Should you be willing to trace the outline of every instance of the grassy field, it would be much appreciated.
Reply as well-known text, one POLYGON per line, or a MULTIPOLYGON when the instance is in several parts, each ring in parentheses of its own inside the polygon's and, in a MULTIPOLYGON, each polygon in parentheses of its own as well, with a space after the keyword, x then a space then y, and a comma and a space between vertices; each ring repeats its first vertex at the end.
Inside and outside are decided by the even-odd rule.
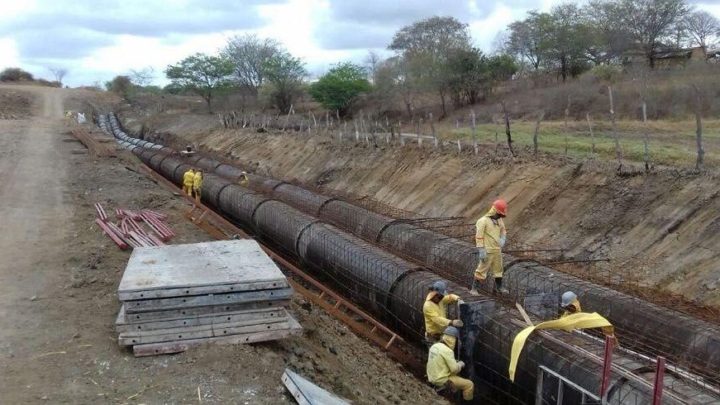
MULTIPOLYGON (((643 134, 648 133, 650 161, 655 164, 677 166, 681 167, 694 166, 696 158, 695 121, 651 121, 645 126, 642 122, 632 121, 621 121, 617 123, 619 139, 624 158, 631 161, 642 162, 644 153, 643 134)), ((561 121, 543 121, 540 126, 538 137, 539 151, 582 158, 591 156, 592 140, 587 122, 569 122, 567 126, 561 121)), ((720 166, 720 120, 707 120, 703 122, 703 133, 706 167, 711 168, 720 166)), ((615 159, 615 144, 612 135, 610 122, 593 122, 596 157, 611 160, 615 159)), ((511 122, 511 132, 515 146, 532 146, 535 123, 524 121, 511 122)), ((480 144, 496 143, 496 136, 500 143, 505 143, 506 138, 504 125, 488 124, 479 124, 476 129, 477 139, 480 144)), ((469 128, 442 127, 437 130, 445 140, 459 140, 471 142, 473 131, 469 128)))

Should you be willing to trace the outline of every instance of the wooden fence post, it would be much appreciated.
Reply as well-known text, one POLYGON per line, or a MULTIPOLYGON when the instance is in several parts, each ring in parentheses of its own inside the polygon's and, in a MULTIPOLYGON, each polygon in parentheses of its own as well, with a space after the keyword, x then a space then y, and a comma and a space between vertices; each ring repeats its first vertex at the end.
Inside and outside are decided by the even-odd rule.
POLYGON ((593 131, 591 118, 589 113, 586 113, 586 118, 588 125, 591 137, 591 153, 592 157, 594 157, 596 152, 594 132, 593 131))
POLYGON ((622 170, 623 162, 623 155, 622 150, 620 145, 617 131, 615 114, 614 107, 612 88, 611 86, 608 86, 608 90, 610 107, 610 114, 612 130, 613 135, 614 139, 616 153, 616 157, 618 161, 618 171, 622 170))
POLYGON ((472 127, 472 134, 473 146, 475 155, 479 154, 478 153, 478 144, 477 140, 476 123, 476 115, 474 111, 474 110, 471 111, 472 127))
POLYGON ((534 151, 534 155, 537 156, 538 152, 538 136, 540 124, 541 122, 544 117, 545 112, 541 110, 541 111, 538 115, 538 116, 534 130, 533 141, 534 151))

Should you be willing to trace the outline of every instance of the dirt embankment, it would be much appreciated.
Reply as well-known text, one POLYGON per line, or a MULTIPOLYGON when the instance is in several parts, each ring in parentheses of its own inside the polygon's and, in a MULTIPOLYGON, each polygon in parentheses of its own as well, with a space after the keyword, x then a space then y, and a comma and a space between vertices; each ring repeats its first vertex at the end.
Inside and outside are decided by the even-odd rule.
POLYGON ((178 355, 138 358, 118 346, 114 323, 120 305, 115 292, 130 253, 121 251, 94 225, 94 202, 102 202, 109 213, 116 207, 156 209, 169 215, 168 223, 178 234, 172 243, 187 243, 208 240, 208 236, 185 219, 186 203, 136 171, 138 159, 127 154, 111 159, 93 159, 81 153, 85 149, 70 136, 63 110, 85 108, 88 94, 73 91, 41 88, 28 90, 24 94, 32 103, 30 120, 0 120, 0 164, 5 180, 0 186, 2 225, 0 248, 5 258, 0 266, 0 402, 10 404, 105 403, 188 404, 192 403, 245 404, 294 404, 279 378, 287 366, 328 389, 360 404, 445 403, 428 385, 409 374, 381 351, 349 332, 345 326, 295 296, 290 310, 305 330, 302 336, 282 341, 251 345, 205 347, 178 355))
MULTIPOLYGON (((567 248, 566 256, 583 259, 611 259, 610 263, 598 263, 583 269, 588 272, 613 274, 614 281, 640 283, 683 295, 690 301, 720 307, 720 269, 717 265, 720 242, 720 201, 716 175, 692 175, 669 170, 630 176, 617 176, 613 167, 594 161, 564 163, 547 160, 539 162, 527 159, 519 161, 499 160, 487 156, 459 155, 454 151, 436 152, 418 149, 416 145, 403 147, 368 146, 364 143, 346 142, 341 145, 322 136, 260 134, 219 129, 215 126, 200 131, 191 119, 176 115, 155 117, 148 124, 162 135, 161 140, 179 145, 191 142, 261 173, 355 195, 372 197, 386 204, 432 217, 465 216, 470 222, 485 212, 492 200, 500 196, 509 200, 510 215, 507 221, 510 237, 510 248, 567 248)), ((139 126, 139 121, 129 119, 129 126, 139 126)))

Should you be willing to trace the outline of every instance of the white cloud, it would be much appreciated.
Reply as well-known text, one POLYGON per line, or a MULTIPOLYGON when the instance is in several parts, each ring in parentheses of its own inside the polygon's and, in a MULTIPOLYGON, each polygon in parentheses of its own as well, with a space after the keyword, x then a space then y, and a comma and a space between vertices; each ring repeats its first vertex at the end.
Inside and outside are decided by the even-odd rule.
MULTIPOLYGON (((524 16, 527 11, 534 9, 547 11, 564 0, 291 0, 125 0, 0 0, 3 12, 0 16, 0 66, 20 65, 34 73, 47 76, 47 66, 64 66, 70 71, 66 81, 71 85, 88 84, 149 66, 155 69, 157 83, 166 84, 162 71, 166 66, 196 52, 214 53, 223 46, 227 38, 235 34, 252 33, 277 39, 294 55, 302 59, 313 76, 323 73, 333 64, 347 60, 361 62, 369 49, 388 55, 385 47, 397 30, 414 20, 435 15, 451 15, 468 24, 476 45, 487 52, 492 50, 496 36, 511 22, 524 16)), ((720 17, 720 5, 711 0, 693 2, 700 8, 720 17)))

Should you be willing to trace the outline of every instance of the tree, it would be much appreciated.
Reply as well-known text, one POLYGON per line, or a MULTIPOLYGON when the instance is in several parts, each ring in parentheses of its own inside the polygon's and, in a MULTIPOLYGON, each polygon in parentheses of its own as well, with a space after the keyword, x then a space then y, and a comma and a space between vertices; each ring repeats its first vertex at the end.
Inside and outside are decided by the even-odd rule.
POLYGON ((145 87, 149 85, 153 81, 154 77, 154 69, 149 66, 140 70, 130 69, 128 76, 130 77, 133 84, 140 87, 145 87))
POLYGON ((587 49, 590 41, 589 33, 583 24, 581 12, 577 5, 569 3, 553 7, 547 27, 547 49, 548 63, 551 59, 563 81, 570 75, 575 76, 581 72, 584 59, 584 49, 587 49))
POLYGON ((133 85, 131 80, 128 76, 124 75, 118 75, 110 81, 105 83, 105 86, 108 91, 115 93, 127 100, 132 90, 133 85))
POLYGON ((224 50, 221 54, 233 63, 235 80, 244 88, 248 89, 252 94, 257 95, 260 87, 265 81, 266 75, 264 71, 265 64, 272 58, 280 54, 282 50, 280 43, 273 39, 266 38, 262 39, 253 34, 241 36, 236 36, 229 39, 224 50))
POLYGON ((184 59, 175 65, 169 65, 165 71, 166 76, 170 79, 173 84, 184 89, 192 92, 202 97, 206 102, 208 107, 208 111, 212 113, 212 107, 211 102, 214 95, 220 90, 227 87, 230 83, 227 77, 233 73, 233 64, 226 58, 197 53, 184 59))
POLYGON ((12 68, 7 68, 0 72, 0 81, 33 81, 34 79, 32 74, 20 68, 10 67, 12 68))
POLYGON ((353 103, 359 95, 370 90, 371 86, 367 79, 366 71, 361 67, 349 62, 345 62, 334 67, 317 81, 310 86, 310 93, 312 97, 326 108, 333 111, 338 111, 340 115, 346 115, 353 103))
POLYGON ((412 80, 424 84, 428 90, 436 91, 440 96, 443 112, 443 116, 447 116, 446 105, 446 97, 448 89, 447 72, 447 63, 451 53, 458 50, 471 48, 467 25, 460 22, 452 17, 443 17, 435 16, 404 27, 395 34, 389 48, 397 52, 405 61, 407 67, 406 72, 417 76, 412 80), (417 69, 421 64, 423 69, 417 69))
POLYGON ((655 56, 662 44, 662 40, 672 35, 675 23, 681 20, 689 12, 685 0, 616 0, 615 7, 613 7, 614 17, 621 25, 627 29, 631 37, 640 47, 648 61, 649 67, 654 68, 655 64, 655 56))
POLYGON ((449 56, 447 73, 448 77, 448 84, 452 93, 452 97, 456 106, 461 106, 464 100, 469 104, 475 104, 478 100, 478 98, 481 88, 486 87, 489 76, 487 59, 479 49, 474 48, 469 50, 461 49, 456 50, 449 56))
POLYGON ((282 51, 265 61, 262 70, 264 73, 267 87, 265 89, 272 105, 284 113, 288 113, 294 99, 300 92, 302 88, 303 80, 307 74, 302 61, 287 52, 282 51))
POLYGON ((367 67, 367 72, 368 78, 373 84, 376 79, 376 75, 380 65, 381 59, 377 52, 370 50, 367 54, 364 60, 364 63, 367 67))
POLYGON ((66 75, 68 71, 68 70, 64 68, 55 67, 51 67, 47 69, 53 74, 53 75, 55 79, 59 84, 60 87, 62 87, 62 81, 66 75))
POLYGON ((627 27, 624 27, 616 17, 617 13, 617 4, 606 0, 596 0, 591 2, 582 10, 583 18, 583 25, 589 40, 587 42, 584 50, 586 58, 597 66, 619 61, 619 59, 622 55, 632 44, 632 39, 627 27))
POLYGON ((510 32, 508 38, 507 49, 511 52, 528 61, 536 72, 544 62, 549 50, 549 34, 552 21, 550 14, 531 11, 526 19, 512 23, 509 27, 510 32))
POLYGON ((720 30, 720 23, 717 18, 704 11, 695 11, 695 12, 688 14, 683 21, 684 26, 696 45, 702 47, 704 53, 706 54, 710 40, 716 36, 720 30))

